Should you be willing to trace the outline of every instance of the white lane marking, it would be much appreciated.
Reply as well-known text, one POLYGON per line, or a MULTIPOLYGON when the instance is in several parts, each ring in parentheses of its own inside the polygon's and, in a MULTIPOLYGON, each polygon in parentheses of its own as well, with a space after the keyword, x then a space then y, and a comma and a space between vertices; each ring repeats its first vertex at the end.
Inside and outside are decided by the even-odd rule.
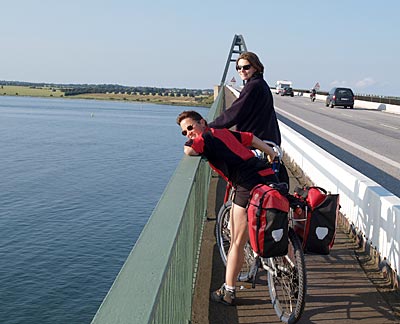
POLYGON ((313 124, 302 119, 292 114, 285 111, 281 108, 275 106, 275 109, 279 111, 281 113, 285 115, 289 116, 294 119, 296 119, 305 124, 316 129, 321 132, 334 138, 337 140, 342 142, 363 152, 366 154, 370 155, 373 159, 376 159, 398 168, 400 168, 400 163, 385 157, 375 152, 364 147, 354 143, 337 135, 319 127, 314 125, 313 124))
POLYGON ((394 126, 380 123, 379 125, 389 128, 397 130, 398 129, 400 128, 394 126))

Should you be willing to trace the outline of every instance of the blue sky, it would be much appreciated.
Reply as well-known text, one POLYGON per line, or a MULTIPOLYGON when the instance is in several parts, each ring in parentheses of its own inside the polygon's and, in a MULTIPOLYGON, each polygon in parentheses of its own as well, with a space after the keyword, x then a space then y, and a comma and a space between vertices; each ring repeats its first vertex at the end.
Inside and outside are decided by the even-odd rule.
MULTIPOLYGON (((116 84, 131 86, 144 86, 210 89, 220 82, 231 45, 235 34, 243 35, 248 49, 258 54, 265 67, 265 78, 270 85, 274 85, 276 80, 287 79, 292 80, 294 88, 310 89, 318 80, 323 91, 337 85, 352 87, 358 93, 400 96, 400 43, 399 39, 400 21, 400 1, 396 0, 279 1, 259 0, 246 1, 206 0, 197 1, 183 0, 118 0, 110 1, 96 0, 40 1, 20 0, 0 1, 0 80, 30 81, 34 82, 116 84)), ((232 63, 226 79, 239 78, 232 63)))

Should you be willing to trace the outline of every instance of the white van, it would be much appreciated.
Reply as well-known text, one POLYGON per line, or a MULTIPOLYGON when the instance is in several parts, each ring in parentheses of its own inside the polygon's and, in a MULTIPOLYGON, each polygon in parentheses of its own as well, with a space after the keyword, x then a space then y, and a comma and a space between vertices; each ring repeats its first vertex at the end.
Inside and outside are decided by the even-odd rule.
POLYGON ((275 84, 276 91, 275 89, 276 94, 279 94, 280 90, 284 88, 285 87, 292 87, 293 82, 292 81, 284 80, 278 80, 280 81, 276 81, 276 86, 275 84))

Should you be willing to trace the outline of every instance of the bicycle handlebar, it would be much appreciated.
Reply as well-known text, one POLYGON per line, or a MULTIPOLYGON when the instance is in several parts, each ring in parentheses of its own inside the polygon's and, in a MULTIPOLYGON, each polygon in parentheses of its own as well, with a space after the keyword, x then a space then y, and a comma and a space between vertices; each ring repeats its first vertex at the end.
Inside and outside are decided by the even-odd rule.
MULTIPOLYGON (((275 152, 277 154, 276 156, 279 160, 279 162, 281 162, 283 157, 283 152, 279 145, 272 141, 264 140, 262 141, 267 144, 272 147, 272 148, 275 152)), ((265 158, 265 153, 258 149, 254 149, 253 151, 257 157, 265 158)))

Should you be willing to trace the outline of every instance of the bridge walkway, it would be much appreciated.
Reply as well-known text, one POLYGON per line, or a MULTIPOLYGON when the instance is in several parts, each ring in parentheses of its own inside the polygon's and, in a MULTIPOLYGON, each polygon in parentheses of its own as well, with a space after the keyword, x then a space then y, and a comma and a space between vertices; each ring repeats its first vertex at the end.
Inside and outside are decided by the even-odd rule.
MULTIPOLYGON (((306 255, 306 262, 308 281, 308 287, 305 310, 299 323, 369 323, 373 324, 386 323, 400 323, 400 317, 396 317, 396 309, 398 309, 398 297, 388 294, 393 297, 388 301, 384 294, 378 291, 360 265, 355 252, 357 245, 343 229, 339 227, 333 249, 329 256, 306 255)), ((210 291, 217 289, 224 280, 224 265, 220 259, 218 249, 215 243, 215 218, 221 205, 225 188, 225 182, 214 174, 211 181, 208 205, 207 219, 204 230, 193 303, 192 324, 257 323, 280 323, 276 316, 269 298, 265 275, 260 276, 260 284, 263 280, 264 285, 259 284, 254 290, 250 284, 237 282, 237 287, 243 287, 237 290, 237 307, 230 307, 208 301, 210 291)), ((291 174, 291 189, 298 185, 298 180, 291 174)))

